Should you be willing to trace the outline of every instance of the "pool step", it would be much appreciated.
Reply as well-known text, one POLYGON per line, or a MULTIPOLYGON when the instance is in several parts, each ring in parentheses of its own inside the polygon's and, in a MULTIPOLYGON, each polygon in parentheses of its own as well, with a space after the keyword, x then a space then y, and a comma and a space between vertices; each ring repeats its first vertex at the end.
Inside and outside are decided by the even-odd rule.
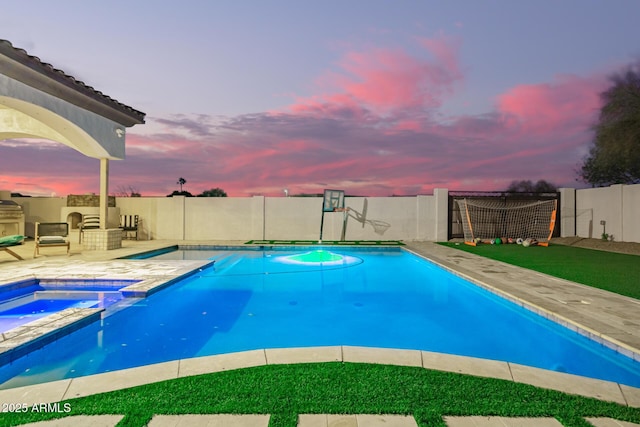
POLYGON ((230 254, 228 255, 224 254, 219 256, 211 258, 215 260, 214 269, 215 273, 219 273, 224 271, 227 272, 240 262, 241 262, 243 258, 242 255, 236 254, 230 254))
POLYGON ((13 309, 13 308, 30 303, 35 299, 33 293, 29 293, 31 294, 24 295, 0 302, 0 312, 2 312, 13 309))

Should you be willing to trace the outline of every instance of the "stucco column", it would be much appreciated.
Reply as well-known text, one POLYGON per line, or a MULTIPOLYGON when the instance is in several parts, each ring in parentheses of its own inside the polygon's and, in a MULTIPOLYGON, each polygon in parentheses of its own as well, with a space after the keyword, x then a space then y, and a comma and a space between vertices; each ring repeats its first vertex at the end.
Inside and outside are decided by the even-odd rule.
POLYGON ((100 212, 99 210, 100 217, 100 229, 107 229, 108 219, 108 189, 109 167, 109 160, 105 158, 100 158, 100 212))
POLYGON ((440 188, 435 188, 433 191, 433 195, 435 202, 435 214, 434 223, 435 227, 434 234, 434 240, 438 242, 443 242, 447 241, 448 237, 449 205, 448 207, 448 189, 440 188))
POLYGON ((570 237, 577 236, 576 223, 576 190, 572 188, 561 188, 558 190, 560 193, 560 205, 557 212, 556 220, 556 224, 560 226, 561 237, 570 237))

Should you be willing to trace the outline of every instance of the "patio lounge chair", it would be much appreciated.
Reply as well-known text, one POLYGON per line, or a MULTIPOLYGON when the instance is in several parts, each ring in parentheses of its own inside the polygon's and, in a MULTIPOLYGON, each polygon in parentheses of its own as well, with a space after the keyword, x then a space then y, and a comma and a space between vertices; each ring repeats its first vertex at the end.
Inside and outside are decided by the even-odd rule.
POLYGON ((69 228, 68 223, 37 223, 35 225, 35 243, 34 258, 39 254, 40 248, 56 246, 66 246, 68 256, 70 253, 70 243, 67 238, 69 228))
POLYGON ((19 235, 12 235, 0 237, 0 250, 8 253, 13 256, 19 260, 23 260, 23 258, 19 255, 10 249, 9 248, 10 246, 14 246, 22 244, 25 236, 19 235))
POLYGON ((84 230, 91 229, 100 229, 100 216, 97 214, 85 214, 82 218, 82 222, 78 224, 79 230, 79 243, 83 242, 82 241, 84 230))
POLYGON ((139 215, 120 215, 120 227, 123 232, 123 237, 127 237, 130 233, 134 233, 135 237, 135 240, 138 240, 138 235, 139 215))

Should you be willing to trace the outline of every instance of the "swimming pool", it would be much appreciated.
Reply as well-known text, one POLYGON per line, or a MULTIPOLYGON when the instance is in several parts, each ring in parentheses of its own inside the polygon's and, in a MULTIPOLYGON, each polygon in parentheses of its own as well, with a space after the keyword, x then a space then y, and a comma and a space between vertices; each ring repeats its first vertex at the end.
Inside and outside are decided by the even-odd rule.
POLYGON ((2 388, 103 372, 171 360, 255 349, 343 345, 425 350, 500 360, 640 386, 640 364, 624 356, 448 273, 434 264, 399 248, 387 250, 331 248, 329 253, 313 253, 317 250, 284 248, 261 250, 174 251, 160 256, 165 259, 216 259, 213 266, 104 319, 86 327, 0 369, 2 388))

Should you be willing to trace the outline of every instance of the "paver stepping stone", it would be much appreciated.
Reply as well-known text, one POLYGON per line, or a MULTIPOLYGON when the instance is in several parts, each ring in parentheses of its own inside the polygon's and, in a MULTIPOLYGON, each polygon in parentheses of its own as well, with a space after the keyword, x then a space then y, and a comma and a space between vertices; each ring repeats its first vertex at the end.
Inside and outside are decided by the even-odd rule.
POLYGON ((454 427, 562 427, 562 425, 556 418, 534 418, 512 417, 499 417, 477 416, 469 416, 467 417, 443 417, 448 427, 454 427))
POLYGON ((640 424, 633 423, 629 422, 616 420, 611 418, 586 418, 586 420, 590 422, 595 427, 633 427, 640 426, 640 424))
POLYGON ((71 416, 53 420, 24 424, 20 425, 20 427, 85 427, 89 426, 94 427, 114 427, 121 421, 124 416, 122 415, 95 415, 91 416, 85 415, 79 415, 75 416, 71 416))
POLYGON ((330 415, 322 414, 300 414, 298 418, 298 427, 417 427, 417 423, 412 416, 394 415, 372 415, 366 414, 344 415, 338 415, 334 414, 330 415))
POLYGON ((155 415, 151 420, 147 427, 268 427, 270 415, 244 415, 226 414, 204 415, 187 414, 185 415, 155 415))

